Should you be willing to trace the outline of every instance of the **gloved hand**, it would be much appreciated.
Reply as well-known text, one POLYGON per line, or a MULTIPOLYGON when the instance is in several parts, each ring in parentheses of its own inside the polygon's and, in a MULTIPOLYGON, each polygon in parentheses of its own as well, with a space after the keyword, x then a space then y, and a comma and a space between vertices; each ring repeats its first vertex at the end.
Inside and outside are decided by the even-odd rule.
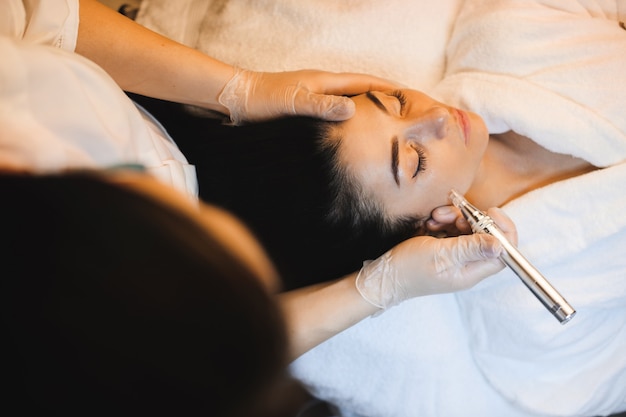
MULTIPOLYGON (((472 287, 483 279, 501 270, 505 266, 498 258, 502 250, 501 243, 492 236, 484 234, 475 234, 444 238, 436 238, 428 236, 414 237, 396 246, 374 261, 366 262, 356 278, 356 286, 363 298, 379 308, 386 309, 413 297, 458 291, 472 287)), ((500 209, 494 208, 487 211, 512 243, 517 244, 517 234, 514 224, 500 209)))
POLYGON ((321 71, 311 70, 272 73, 243 70, 237 68, 235 74, 221 92, 218 101, 229 110, 231 122, 236 125, 246 121, 261 121, 285 115, 297 115, 317 117, 331 121, 339 121, 348 119, 354 114, 355 108, 353 101, 343 95, 356 95, 372 90, 382 91, 396 89, 398 85, 379 78, 363 74, 343 73, 339 74, 321 71))

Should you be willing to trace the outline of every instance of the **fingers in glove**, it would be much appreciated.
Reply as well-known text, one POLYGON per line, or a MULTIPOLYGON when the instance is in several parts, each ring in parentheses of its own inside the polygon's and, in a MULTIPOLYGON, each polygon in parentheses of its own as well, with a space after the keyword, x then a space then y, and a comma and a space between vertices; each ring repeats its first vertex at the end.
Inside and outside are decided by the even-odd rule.
POLYGON ((495 221, 498 226, 503 232, 507 238, 513 245, 517 245, 518 241, 518 235, 516 227, 511 218, 501 209, 497 207, 487 209, 487 214, 495 221))
POLYGON ((294 97, 294 108, 296 114, 310 116, 332 121, 341 121, 349 119, 354 115, 355 109, 354 102, 346 96, 351 96, 365 93, 369 91, 386 91, 399 88, 399 84, 380 78, 364 74, 348 73, 336 73, 313 71, 301 71, 302 81, 298 85, 298 89, 294 97))
POLYGON ((331 121, 342 121, 351 118, 355 112, 355 104, 350 98, 341 96, 326 95, 313 93, 302 87, 296 93, 294 98, 293 107, 295 113, 300 115, 313 117, 331 121))
POLYGON ((291 73, 297 75, 299 82, 310 91, 315 93, 342 96, 351 96, 365 93, 369 91, 388 91, 400 88, 405 88, 402 84, 388 80, 382 78, 360 73, 337 73, 313 70, 302 70, 291 73))
POLYGON ((443 276, 449 275, 455 281, 454 286, 458 289, 468 288, 503 269, 504 265, 498 258, 502 251, 502 247, 500 243, 495 237, 484 234, 475 234, 454 238, 440 239, 441 248, 436 259, 438 273, 443 276))

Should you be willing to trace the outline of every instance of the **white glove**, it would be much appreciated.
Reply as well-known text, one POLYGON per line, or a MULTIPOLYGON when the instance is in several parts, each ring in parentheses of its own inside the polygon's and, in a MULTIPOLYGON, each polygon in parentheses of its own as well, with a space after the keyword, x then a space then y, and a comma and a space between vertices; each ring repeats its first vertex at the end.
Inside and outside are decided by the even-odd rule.
POLYGON ((313 70, 306 70, 274 73, 249 71, 237 68, 234 75, 221 92, 218 101, 229 110, 231 122, 236 125, 246 121, 260 121, 286 115, 298 115, 315 117, 332 121, 346 120, 354 114, 355 109, 354 102, 343 95, 356 95, 372 90, 384 91, 399 88, 396 84, 369 75, 346 73, 339 74, 313 70))
MULTIPOLYGON (((437 238, 426 236, 412 238, 396 246, 374 261, 366 262, 356 278, 356 287, 364 299, 379 308, 386 309, 413 297, 458 291, 472 287, 483 279, 501 270, 505 266, 498 258, 502 250, 500 242, 492 236, 484 234, 475 234, 446 238, 437 238)), ((487 212, 497 223, 512 243, 517 244, 517 235, 514 223, 499 209, 491 209, 487 212)))

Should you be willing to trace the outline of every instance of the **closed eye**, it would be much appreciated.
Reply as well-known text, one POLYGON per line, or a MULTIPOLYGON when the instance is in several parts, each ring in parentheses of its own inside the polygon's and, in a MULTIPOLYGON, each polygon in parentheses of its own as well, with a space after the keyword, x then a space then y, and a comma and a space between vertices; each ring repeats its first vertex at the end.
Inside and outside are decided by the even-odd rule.
POLYGON ((404 111, 407 103, 407 98, 405 94, 400 90, 396 90, 391 93, 392 97, 396 97, 400 105, 400 115, 404 115, 404 111))
POLYGON ((423 172, 426 168, 426 165, 427 159, 423 150, 419 147, 415 146, 414 149, 418 155, 418 164, 414 173, 411 178, 415 178, 418 174, 419 172, 423 172))

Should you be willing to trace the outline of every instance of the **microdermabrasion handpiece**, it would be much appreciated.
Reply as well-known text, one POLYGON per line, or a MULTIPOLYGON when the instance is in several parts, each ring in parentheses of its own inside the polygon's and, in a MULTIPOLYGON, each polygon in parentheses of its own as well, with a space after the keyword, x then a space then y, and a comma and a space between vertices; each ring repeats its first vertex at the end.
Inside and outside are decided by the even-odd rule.
POLYGON ((519 251, 516 247, 511 244, 495 223, 493 219, 467 201, 464 197, 454 190, 451 190, 450 197, 452 202, 462 213, 470 225, 474 233, 487 233, 496 237, 501 243, 504 250, 499 258, 513 270, 530 290, 555 317, 564 325, 577 313, 572 307, 547 280, 519 251))

